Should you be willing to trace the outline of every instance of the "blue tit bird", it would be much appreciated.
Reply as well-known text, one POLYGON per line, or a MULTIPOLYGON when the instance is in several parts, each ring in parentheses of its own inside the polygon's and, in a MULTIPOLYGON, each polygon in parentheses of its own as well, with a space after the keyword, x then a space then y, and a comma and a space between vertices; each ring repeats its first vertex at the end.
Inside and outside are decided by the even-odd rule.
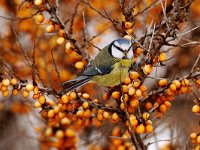
POLYGON ((98 85, 105 86, 114 86, 118 85, 124 80, 128 73, 129 69, 131 66, 133 62, 133 55, 132 42, 127 39, 121 38, 116 40, 115 40, 101 50, 94 59, 88 65, 85 70, 81 75, 76 78, 62 83, 63 89, 61 93, 62 94, 63 94, 76 88, 86 83, 91 80, 96 82, 98 85))

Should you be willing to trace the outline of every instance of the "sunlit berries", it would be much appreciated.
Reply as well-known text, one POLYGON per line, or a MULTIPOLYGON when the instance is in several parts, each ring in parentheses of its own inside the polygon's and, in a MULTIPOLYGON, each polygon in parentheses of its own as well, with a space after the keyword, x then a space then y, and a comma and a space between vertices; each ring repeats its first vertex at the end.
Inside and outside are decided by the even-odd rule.
POLYGON ((34 0, 34 5, 38 6, 42 5, 43 1, 44 0, 34 0))
POLYGON ((84 63, 81 61, 75 63, 75 67, 79 70, 82 70, 84 67, 84 63))
POLYGON ((64 37, 58 37, 57 40, 57 44, 60 45, 64 43, 65 39, 64 37))
POLYGON ((49 25, 46 27, 46 31, 49 33, 54 32, 55 28, 54 25, 49 25))
POLYGON ((2 85, 5 86, 9 86, 10 84, 10 80, 5 78, 5 79, 2 80, 2 85))
POLYGON ((167 57, 166 58, 166 53, 162 53, 164 52, 160 53, 159 58, 159 59, 161 62, 166 61, 167 57))
POLYGON ((143 68, 143 73, 147 75, 148 75, 152 72, 153 66, 150 64, 146 64, 143 68))

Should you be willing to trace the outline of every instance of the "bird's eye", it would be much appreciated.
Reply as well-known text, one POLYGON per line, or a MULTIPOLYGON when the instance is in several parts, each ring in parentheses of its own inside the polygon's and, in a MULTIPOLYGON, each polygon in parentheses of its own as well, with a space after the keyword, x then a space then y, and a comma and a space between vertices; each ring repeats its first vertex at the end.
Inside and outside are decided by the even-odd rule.
POLYGON ((120 51, 122 50, 113 45, 111 48, 111 53, 113 57, 121 59, 126 55, 122 52, 124 51, 120 51))

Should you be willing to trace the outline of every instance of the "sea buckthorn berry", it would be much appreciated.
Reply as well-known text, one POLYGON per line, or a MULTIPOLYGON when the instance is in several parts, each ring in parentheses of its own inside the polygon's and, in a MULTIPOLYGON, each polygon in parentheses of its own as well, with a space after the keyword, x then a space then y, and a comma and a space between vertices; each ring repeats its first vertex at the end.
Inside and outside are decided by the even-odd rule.
POLYGON ((127 29, 126 31, 128 34, 132 34, 133 33, 133 29, 129 28, 131 29, 127 29))
POLYGON ((136 127, 136 132, 137 134, 141 134, 145 132, 145 126, 142 124, 140 124, 140 125, 136 127))
POLYGON ((159 59, 161 62, 166 61, 167 58, 166 53, 160 53, 159 58, 159 59))
POLYGON ((119 91, 114 91, 114 93, 113 91, 111 95, 113 99, 119 99, 121 94, 120 93, 119 91))
POLYGON ((192 112, 195 113, 199 113, 200 111, 200 106, 198 105, 194 105, 192 108, 192 112))
POLYGON ((171 106, 171 102, 167 101, 165 101, 164 104, 167 108, 168 110, 171 106))
POLYGON ((140 55, 142 52, 143 51, 142 48, 138 47, 135 51, 134 53, 137 55, 140 55))
POLYGON ((129 75, 132 80, 135 80, 139 78, 139 76, 138 72, 134 71, 131 71, 129 75))
POLYGON ((106 119, 110 118, 109 117, 109 113, 106 111, 103 112, 103 117, 106 119))
POLYGON ((188 88, 184 86, 181 86, 180 92, 181 91, 183 93, 187 93, 188 92, 188 88))
POLYGON ((83 112, 83 116, 88 119, 91 117, 91 111, 88 109, 83 112))
POLYGON ((37 101, 36 101, 34 105, 36 109, 37 108, 41 108, 42 105, 37 101))
POLYGON ((84 63, 81 61, 77 62, 75 64, 76 69, 81 70, 84 68, 84 63))
POLYGON ((190 134, 190 138, 192 139, 196 139, 197 137, 197 133, 194 133, 194 132, 190 134))
POLYGON ((56 104, 55 103, 53 100, 48 100, 48 104, 52 107, 56 104))
POLYGON ((180 88, 181 86, 181 85, 180 81, 176 80, 173 80, 172 83, 175 84, 176 88, 180 88))
POLYGON ((196 140, 199 145, 200 143, 200 135, 198 135, 197 138, 197 140, 196 140))
POLYGON ((34 91, 33 89, 34 94, 38 94, 39 93, 39 89, 38 86, 34 86, 34 91))
POLYGON ((133 86, 137 88, 138 87, 139 87, 141 82, 140 81, 138 78, 137 80, 133 82, 133 86))
POLYGON ((2 96, 7 97, 9 95, 9 91, 7 90, 3 91, 2 92, 2 96))
POLYGON ((75 131, 69 128, 65 130, 65 133, 66 137, 75 137, 76 135, 75 131))
POLYGON ((0 86, 0 88, 2 92, 8 90, 8 87, 6 86, 2 86, 4 85, 0 86))
POLYGON ((146 112, 145 111, 142 115, 142 116, 144 120, 148 120, 148 119, 150 116, 150 114, 146 112))
POLYGON ((60 120, 60 121, 62 125, 69 125, 71 122, 71 120, 66 117, 65 117, 60 120))
POLYGON ((47 115, 49 119, 50 118, 54 117, 54 114, 55 116, 54 110, 50 109, 52 110, 49 110, 47 115))
POLYGON ((62 29, 59 29, 58 34, 60 37, 63 37, 65 33, 66 32, 62 29))
POLYGON ((131 28, 133 24, 130 22, 125 22, 125 28, 129 29, 130 28, 131 28))
POLYGON ((121 103, 120 105, 120 109, 123 110, 125 109, 125 107, 124 103, 121 103))
POLYGON ((50 127, 46 129, 45 132, 45 136, 51 136, 53 132, 52 127, 51 129, 50 127))
POLYGON ((124 80, 124 83, 127 85, 131 83, 131 79, 128 77, 127 76, 124 80))
POLYGON ((131 100, 130 102, 130 106, 133 108, 137 108, 139 104, 139 101, 137 100, 131 100))
POLYGON ((103 120, 103 115, 98 113, 97 115, 97 119, 101 121, 103 120))
POLYGON ((141 85, 140 88, 140 89, 142 92, 146 92, 147 91, 147 87, 145 85, 141 85))
POLYGON ((148 75, 152 72, 153 66, 150 64, 146 64, 148 65, 145 65, 143 69, 143 73, 146 75, 148 75))
POLYGON ((33 94, 33 99, 38 99, 40 96, 39 92, 38 94, 33 94))
POLYGON ((159 84, 158 82, 159 86, 163 87, 167 85, 167 80, 166 79, 163 79, 159 80, 159 84))
POLYGON ((64 132, 61 130, 57 130, 55 136, 60 139, 64 137, 64 132))
POLYGON ((13 88, 12 93, 14 96, 18 95, 19 91, 18 89, 14 89, 13 88))
POLYGON ((12 78, 10 82, 12 86, 13 85, 16 85, 17 83, 17 79, 16 78, 12 78))
POLYGON ((57 40, 57 44, 60 45, 64 43, 65 39, 64 37, 58 37, 57 40))
POLYGON ((133 96, 134 95, 136 91, 134 87, 132 87, 128 90, 128 94, 131 96, 133 96))
POLYGON ((30 94, 29 91, 25 90, 22 90, 22 96, 25 98, 27 98, 29 95, 30 94))
POLYGON ((103 94, 103 100, 107 101, 108 99, 109 101, 110 95, 110 94, 106 92, 106 93, 103 94))
POLYGON ((119 120, 119 115, 117 113, 113 113, 111 117, 112 120, 117 121, 119 120))
POLYGON ((48 27, 47 25, 46 31, 49 33, 53 32, 55 29, 54 25, 49 25, 48 27))
POLYGON ((123 38, 131 40, 133 38, 129 35, 125 35, 123 38))
POLYGON ((89 107, 89 103, 87 102, 83 102, 82 107, 83 105, 84 110, 85 109, 89 107))
POLYGON ((122 89, 123 93, 128 93, 129 90, 127 85, 122 85, 122 89))
POLYGON ((82 118, 83 117, 83 113, 85 113, 81 110, 79 110, 76 112, 76 116, 82 118))
POLYGON ((38 100, 38 101, 40 104, 44 104, 46 101, 45 96, 41 95, 38 100))
POLYGON ((69 100, 73 100, 77 98, 77 96, 76 92, 70 92, 69 96, 69 100))
POLYGON ((38 23, 42 23, 44 20, 44 15, 43 14, 39 14, 36 16, 36 20, 38 23))
POLYGON ((145 107, 147 110, 151 110, 153 106, 151 102, 146 102, 145 107))
POLYGON ((159 111, 162 113, 166 112, 167 108, 166 105, 162 104, 161 106, 160 104, 159 111))
POLYGON ((170 90, 172 91, 176 91, 176 85, 172 83, 171 85, 170 83, 170 90))
POLYGON ((9 86, 10 84, 10 80, 5 78, 5 79, 2 80, 2 85, 5 86, 9 86))
POLYGON ((142 96, 142 91, 139 89, 137 89, 135 95, 138 97, 142 96))
POLYGON ((30 92, 30 90, 31 92, 34 88, 33 84, 27 84, 26 86, 26 90, 30 92))
POLYGON ((65 46, 66 50, 68 50, 72 48, 72 46, 70 42, 67 42, 65 46))
POLYGON ((67 95, 63 95, 62 94, 61 99, 63 103, 68 103, 69 99, 67 95))
POLYGON ((83 93, 82 97, 85 99, 89 99, 90 97, 90 95, 86 93, 83 93))
POLYGON ((183 79, 181 82, 182 86, 188 86, 189 84, 189 80, 187 79, 183 79))
POLYGON ((34 0, 34 5, 38 6, 42 5, 43 1, 44 0, 34 0))
POLYGON ((146 125, 145 129, 147 133, 151 133, 153 130, 153 126, 151 125, 146 125))

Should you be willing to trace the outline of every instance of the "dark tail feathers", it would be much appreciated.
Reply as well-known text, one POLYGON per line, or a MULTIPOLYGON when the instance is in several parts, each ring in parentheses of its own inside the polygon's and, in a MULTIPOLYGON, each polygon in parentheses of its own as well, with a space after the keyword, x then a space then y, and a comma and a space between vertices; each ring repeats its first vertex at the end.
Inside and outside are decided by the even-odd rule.
POLYGON ((88 76, 80 76, 76 78, 62 83, 60 84, 63 88, 63 90, 61 92, 62 95, 76 88, 77 88, 82 85, 88 82, 89 80, 90 82, 90 77, 88 76))

